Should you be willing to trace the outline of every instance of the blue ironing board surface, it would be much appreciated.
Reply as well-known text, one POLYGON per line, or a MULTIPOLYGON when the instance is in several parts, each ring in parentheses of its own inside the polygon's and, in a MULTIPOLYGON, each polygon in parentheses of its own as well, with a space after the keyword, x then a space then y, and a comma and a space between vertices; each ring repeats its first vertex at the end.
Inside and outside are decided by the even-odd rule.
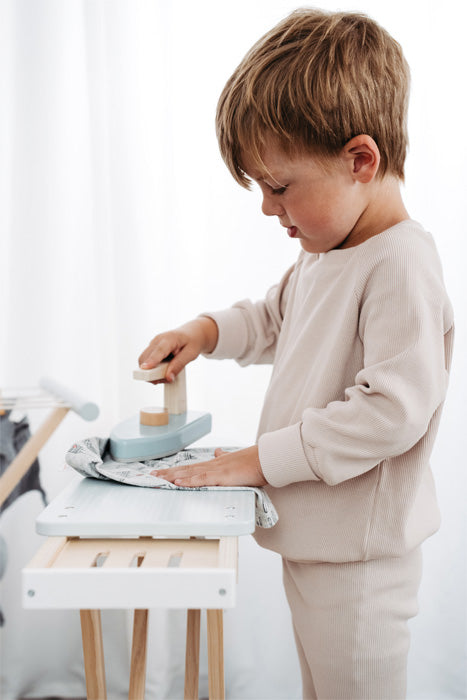
POLYGON ((49 504, 36 520, 36 530, 39 534, 50 536, 119 537, 157 536, 171 537, 234 536, 249 534, 255 531, 255 493, 251 491, 201 491, 146 488, 90 478, 77 477, 49 504))

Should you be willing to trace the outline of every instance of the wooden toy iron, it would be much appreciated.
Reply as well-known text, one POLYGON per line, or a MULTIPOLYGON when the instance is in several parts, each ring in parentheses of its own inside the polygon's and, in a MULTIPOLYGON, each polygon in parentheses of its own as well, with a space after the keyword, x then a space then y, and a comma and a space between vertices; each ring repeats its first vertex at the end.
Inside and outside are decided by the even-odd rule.
MULTIPOLYGON (((176 453, 210 432, 212 422, 210 413, 187 411, 186 386, 186 376, 184 368, 172 382, 164 382, 164 407, 157 409, 153 407, 143 408, 138 415, 132 417, 117 425, 110 434, 110 451, 113 459, 124 462, 149 460, 162 458, 176 453)), ((168 362, 163 362, 155 368, 148 370, 137 369, 132 373, 135 380, 153 381, 165 378, 168 362)))

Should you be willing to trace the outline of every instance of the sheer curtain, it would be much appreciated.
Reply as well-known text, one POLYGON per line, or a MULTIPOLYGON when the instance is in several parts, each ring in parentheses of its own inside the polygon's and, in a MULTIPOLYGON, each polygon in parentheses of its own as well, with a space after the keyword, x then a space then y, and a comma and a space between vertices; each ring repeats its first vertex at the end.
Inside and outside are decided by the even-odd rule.
MULTIPOLYGON (((106 436, 113 424, 152 400, 156 388, 133 382, 131 375, 140 351, 154 334, 208 309, 221 308, 244 296, 258 299, 296 257, 298 250, 260 210, 258 194, 245 192, 232 181, 219 157, 213 126, 216 101, 223 84, 252 42, 297 5, 287 0, 183 1, 0 0, 0 217, 0 386, 34 386, 42 375, 53 376, 100 403, 101 416, 93 425, 69 415, 41 453, 41 480, 50 499, 74 476, 63 467, 63 454, 73 441, 91 434, 106 436)), ((465 441, 462 420, 466 381, 465 277, 462 266, 465 238, 466 145, 461 137, 466 105, 460 80, 466 64, 461 24, 451 21, 459 3, 445 1, 442 14, 435 3, 362 2, 341 2, 338 6, 369 12, 400 39, 412 69, 411 141, 405 197, 409 212, 435 234, 457 316, 457 345, 451 387, 433 462, 443 516, 442 530, 425 546, 425 574, 420 596, 420 616, 414 621, 409 682, 409 698, 453 698, 465 696, 465 441)), ((5 624, 0 631, 3 698, 84 695, 79 620, 73 612, 33 613, 21 610, 20 572, 42 540, 34 531, 34 521, 42 506, 38 492, 28 492, 3 513, 0 525, 10 553, 1 586, 5 624)), ((226 685, 232 700, 289 700, 300 697, 299 675, 278 558, 244 537, 241 542, 238 606, 226 614, 226 685)), ((245 445, 252 443, 270 369, 263 367, 240 369, 233 363, 199 361, 188 368, 188 399, 192 407, 212 411, 215 425, 203 444, 245 445)), ((182 612, 153 611, 151 615, 147 698, 181 698, 183 686, 184 621, 182 612)), ((126 697, 131 617, 120 610, 103 615, 109 698, 126 697)), ((202 655, 200 697, 207 696, 206 657, 202 655)), ((44 417, 38 410, 28 415, 33 429, 44 417)), ((335 9, 333 2, 323 0, 319 6, 335 9)))

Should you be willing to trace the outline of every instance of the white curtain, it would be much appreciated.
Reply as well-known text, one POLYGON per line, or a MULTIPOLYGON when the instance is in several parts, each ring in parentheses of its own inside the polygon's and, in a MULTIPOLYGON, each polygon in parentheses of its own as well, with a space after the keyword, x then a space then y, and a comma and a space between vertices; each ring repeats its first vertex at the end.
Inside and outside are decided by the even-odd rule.
MULTIPOLYGON (((223 308, 241 297, 260 298, 299 253, 274 221, 261 216, 259 194, 245 192, 234 183, 219 157, 214 131, 215 105, 225 81, 254 40, 297 5, 289 0, 171 1, 161 0, 0 0, 0 387, 35 386, 40 376, 50 375, 95 400, 101 407, 101 417, 91 425, 70 414, 41 453, 41 479, 50 500, 68 483, 74 474, 63 467, 63 454, 74 440, 91 435, 107 436, 112 425, 149 403, 157 389, 131 380, 141 350, 156 332, 173 326, 207 309, 223 308)), ((401 41, 412 69, 411 140, 404 197, 410 213, 435 234, 457 318, 457 342, 450 392, 432 462, 443 516, 442 529, 425 546, 425 573, 420 595, 420 616, 413 621, 408 698, 444 699, 466 697, 465 454, 466 337, 464 256, 466 249, 465 41, 459 3, 362 1, 339 3, 339 7, 369 12, 401 41)), ((4 625, 0 632, 2 697, 13 700, 24 697, 85 696, 78 612, 26 612, 21 607, 20 572, 42 541, 33 528, 42 504, 37 492, 27 492, 3 513, 1 523, 9 558, 1 584, 4 625)), ((290 700, 300 697, 300 679, 278 557, 257 547, 252 538, 241 538, 239 604, 225 615, 226 685, 230 700, 290 700)), ((188 399, 192 407, 212 411, 214 428, 203 445, 251 445, 270 369, 263 367, 241 369, 233 363, 199 360, 188 368, 188 399)), ((184 613, 155 610, 151 614, 147 698, 176 699, 183 695, 184 613)), ((103 616, 109 697, 118 700, 127 694, 131 618, 125 611, 109 611, 103 616)), ((207 663, 202 652, 200 697, 207 696, 207 663)), ((33 431, 45 416, 41 411, 28 413, 33 431)), ((337 9, 331 0, 320 1, 322 8, 337 9)))

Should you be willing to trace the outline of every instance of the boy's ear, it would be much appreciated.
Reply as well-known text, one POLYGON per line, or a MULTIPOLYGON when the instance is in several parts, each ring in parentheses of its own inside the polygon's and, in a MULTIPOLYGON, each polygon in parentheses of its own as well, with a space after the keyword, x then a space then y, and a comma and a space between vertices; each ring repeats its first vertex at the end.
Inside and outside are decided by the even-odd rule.
POLYGON ((367 135, 359 135, 354 137, 344 146, 343 155, 351 167, 352 177, 357 181, 363 183, 368 183, 374 178, 379 168, 380 162, 380 153, 377 145, 373 138, 367 135))

